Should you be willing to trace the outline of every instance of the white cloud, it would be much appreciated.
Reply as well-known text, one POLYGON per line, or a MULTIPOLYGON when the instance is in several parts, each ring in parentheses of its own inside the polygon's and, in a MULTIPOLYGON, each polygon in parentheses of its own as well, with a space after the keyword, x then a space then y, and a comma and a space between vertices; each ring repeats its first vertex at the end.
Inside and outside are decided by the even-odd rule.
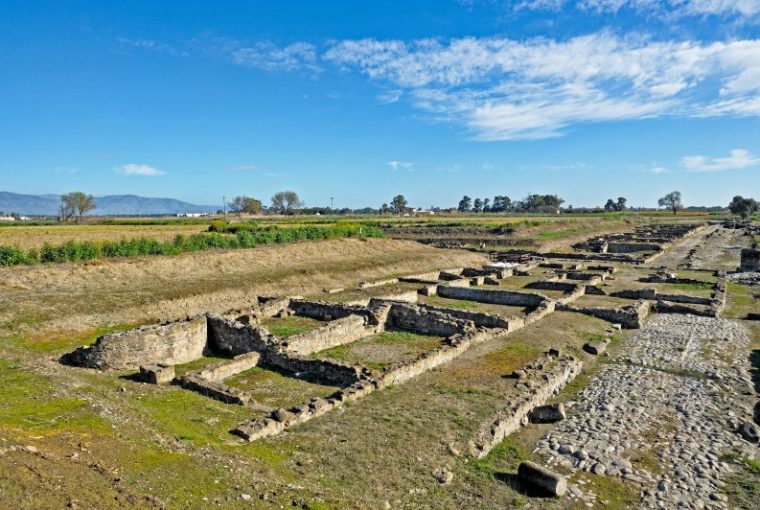
POLYGON ((152 176, 158 176, 163 175, 166 173, 154 167, 148 165, 140 164, 126 164, 116 168, 117 172, 127 175, 152 176))
POLYGON ((657 175, 668 173, 670 173, 670 172, 667 168, 659 166, 656 166, 649 168, 646 170, 650 173, 657 175))
POLYGON ((517 10, 523 9, 556 11, 567 5, 574 6, 582 10, 602 13, 607 12, 616 13, 623 9, 630 9, 642 13, 654 13, 672 16, 694 16, 709 15, 750 17, 760 13, 760 0, 578 0, 574 1, 560 0, 522 0, 514 5, 517 10))
POLYGON ((391 90, 387 90, 383 92, 377 96, 380 101, 384 103, 389 104, 395 103, 399 101, 403 93, 400 89, 393 89, 391 90))
POLYGON ((690 171, 697 172, 714 172, 746 168, 760 165, 760 158, 756 157, 746 150, 740 149, 734 149, 729 152, 729 156, 725 157, 711 158, 701 155, 686 156, 681 158, 680 165, 690 171))
POLYGON ((260 169, 260 165, 250 164, 243 164, 241 165, 234 166, 230 168, 229 167, 229 171, 234 172, 247 172, 256 171, 260 169))
POLYGON ((657 41, 642 37, 620 37, 605 31, 560 41, 538 38, 521 41, 495 37, 468 37, 446 41, 431 39, 411 41, 350 40, 337 43, 324 53, 323 59, 348 70, 357 70, 386 85, 404 91, 414 106, 442 121, 456 121, 470 128, 478 139, 489 140, 537 139, 561 135, 571 126, 584 123, 672 116, 760 115, 760 44, 760 40, 736 40, 727 42, 657 41))
POLYGON ((122 48, 127 48, 150 51, 156 52, 178 57, 187 57, 189 54, 169 44, 147 39, 135 39, 124 37, 120 37, 116 40, 122 48))
POLYGON ((397 161, 390 161, 386 164, 392 169, 395 170, 399 170, 399 169, 403 170, 412 171, 413 163, 404 161, 397 161))
POLYGON ((317 62, 317 54, 316 47, 312 44, 304 42, 297 42, 284 47, 280 47, 271 42, 259 42, 251 46, 232 48, 230 55, 233 62, 239 65, 271 71, 292 71, 304 68, 316 72, 321 70, 317 62))

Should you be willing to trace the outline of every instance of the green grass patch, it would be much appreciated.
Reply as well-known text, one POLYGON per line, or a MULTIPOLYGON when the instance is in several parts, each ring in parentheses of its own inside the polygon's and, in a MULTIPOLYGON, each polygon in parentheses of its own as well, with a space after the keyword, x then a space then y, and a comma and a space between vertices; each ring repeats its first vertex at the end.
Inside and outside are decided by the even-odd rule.
POLYGON ((259 367, 255 367, 238 374, 226 380, 225 384, 248 392, 256 401, 269 406, 287 408, 302 403, 312 397, 328 397, 340 389, 336 386, 325 385, 313 379, 305 378, 298 378, 294 376, 259 367))
POLYGON ((530 450, 508 437, 490 451, 486 457, 471 462, 471 465, 479 472, 493 477, 499 473, 510 472, 515 472, 522 461, 530 459, 530 450))
POLYGON ((136 398, 129 396, 128 405, 140 413, 148 416, 153 423, 166 434, 180 441, 199 447, 222 444, 230 440, 229 430, 245 420, 251 419, 251 410, 241 406, 229 405, 178 387, 150 387, 148 391, 136 398))
POLYGON ((55 394, 53 385, 50 380, 22 367, 19 363, 0 358, 0 403, 0 427, 20 431, 32 432, 37 435, 55 434, 64 431, 80 431, 84 432, 103 431, 109 428, 106 422, 89 408, 86 401, 72 398, 65 398, 55 394))
POLYGON ((137 326, 134 323, 114 326, 106 326, 84 331, 65 331, 45 333, 21 334, 9 337, 9 342, 28 351, 42 354, 60 351, 67 351, 79 347, 89 345, 95 342, 97 338, 105 334, 128 330, 137 326))
POLYGON ((323 326, 327 323, 322 321, 306 317, 292 316, 286 317, 276 317, 266 318, 261 321, 261 325, 268 329, 271 333, 279 337, 288 337, 308 332, 323 326))

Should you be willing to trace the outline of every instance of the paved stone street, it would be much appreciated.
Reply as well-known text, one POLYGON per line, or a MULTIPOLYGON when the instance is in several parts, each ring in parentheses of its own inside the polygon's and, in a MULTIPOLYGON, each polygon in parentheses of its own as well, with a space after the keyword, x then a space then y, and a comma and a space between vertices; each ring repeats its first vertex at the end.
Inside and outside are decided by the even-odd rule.
MULTIPOLYGON (((550 465, 591 472, 600 476, 616 476, 641 488, 641 508, 728 508, 720 490, 731 467, 720 458, 731 450, 751 452, 753 448, 734 432, 742 421, 751 420, 753 393, 745 355, 749 340, 741 325, 727 320, 680 315, 659 315, 650 320, 640 332, 623 346, 621 355, 605 366, 581 393, 568 418, 538 442, 537 452, 550 465)), ((589 495, 576 486, 571 486, 569 494, 589 500, 589 495)))

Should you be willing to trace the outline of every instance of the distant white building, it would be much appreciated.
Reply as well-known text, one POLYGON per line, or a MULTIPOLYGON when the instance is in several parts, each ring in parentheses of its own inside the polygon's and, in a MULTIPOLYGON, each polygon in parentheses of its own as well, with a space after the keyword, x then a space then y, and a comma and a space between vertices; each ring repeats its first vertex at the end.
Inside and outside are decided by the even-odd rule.
POLYGON ((179 217, 196 218, 211 216, 210 215, 210 213, 180 213, 175 216, 179 217))

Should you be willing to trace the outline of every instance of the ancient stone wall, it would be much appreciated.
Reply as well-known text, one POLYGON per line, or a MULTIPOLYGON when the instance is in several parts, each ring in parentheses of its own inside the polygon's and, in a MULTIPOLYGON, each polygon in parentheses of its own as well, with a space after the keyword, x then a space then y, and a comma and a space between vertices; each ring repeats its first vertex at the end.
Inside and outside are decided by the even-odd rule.
POLYGON ((367 317, 356 315, 350 315, 343 318, 329 322, 324 326, 308 332, 286 338, 283 344, 288 351, 304 355, 336 346, 356 341, 361 338, 377 333, 381 327, 367 325, 367 317))
POLYGON ((494 304, 513 306, 536 307, 548 298, 544 296, 537 294, 504 290, 488 290, 463 287, 439 286, 436 292, 440 297, 465 300, 494 304))
POLYGON ((661 248, 659 244, 649 243, 640 243, 612 242, 607 243, 607 253, 618 254, 633 253, 645 251, 659 251, 661 248))
POLYGON ((542 290, 546 290, 566 292, 571 292, 575 290, 577 285, 575 283, 571 283, 558 281, 538 281, 532 282, 523 287, 529 289, 542 290))
POLYGON ((209 316, 208 317, 208 328, 209 346, 212 350, 224 354, 234 356, 254 351, 263 351, 276 342, 274 336, 267 330, 261 326, 245 324, 218 316, 209 316))
POLYGON ((258 365, 261 360, 261 353, 257 352, 248 352, 250 353, 241 354, 231 359, 212 364, 191 373, 193 375, 208 381, 216 382, 220 382, 234 375, 252 368, 258 365))
POLYGON ((394 303, 391 307, 388 315, 386 327, 423 334, 445 337, 466 332, 475 328, 474 322, 467 320, 459 319, 445 312, 440 312, 429 308, 406 304, 394 303))
POLYGON ((268 351, 265 356, 265 364, 272 367, 303 376, 309 376, 327 384, 332 384, 345 387, 354 383, 363 375, 363 367, 325 359, 312 359, 280 351, 268 351))
POLYGON ((740 271, 745 272, 760 272, 760 250, 756 249, 745 248, 741 250, 740 271))
POLYGON ((510 323, 515 323, 516 318, 507 318, 496 315, 485 313, 454 309, 442 308, 426 305, 418 305, 422 309, 449 315, 453 317, 467 321, 471 321, 477 327, 510 329, 510 323))
POLYGON ((316 320, 329 321, 343 318, 352 315, 357 315, 369 317, 369 314, 365 307, 361 306, 336 303, 310 301, 299 299, 292 299, 287 307, 291 310, 298 316, 311 318, 316 320))
POLYGON ((516 395, 511 395, 505 407, 497 412, 494 416, 483 423, 475 437, 468 446, 469 453, 476 458, 484 458, 490 450, 515 431, 528 422, 528 415, 536 407, 544 404, 562 388, 579 374, 583 364, 574 357, 566 355, 557 356, 551 355, 546 355, 527 364, 522 370, 526 380, 517 383, 517 388, 525 391, 518 391, 516 395))
POLYGON ((103 369, 137 369, 140 365, 165 364, 173 365, 189 362, 201 357, 207 349, 208 338, 206 316, 202 315, 181 321, 158 325, 143 326, 129 331, 109 334, 99 337, 92 346, 81 348, 64 356, 62 362, 78 366, 103 369))
POLYGON ((635 329, 640 328, 643 321, 649 313, 650 305, 648 301, 644 300, 640 300, 635 304, 619 308, 585 307, 576 307, 569 305, 558 305, 557 310, 573 312, 593 316, 612 323, 619 324, 624 328, 629 329, 635 329))

